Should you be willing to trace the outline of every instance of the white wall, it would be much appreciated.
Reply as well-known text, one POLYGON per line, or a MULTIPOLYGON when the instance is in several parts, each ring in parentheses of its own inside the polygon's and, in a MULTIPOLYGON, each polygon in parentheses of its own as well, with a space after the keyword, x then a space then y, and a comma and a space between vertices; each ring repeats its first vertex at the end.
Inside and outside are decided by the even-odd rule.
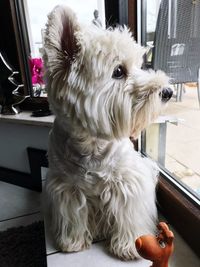
POLYGON ((48 135, 50 130, 50 128, 42 126, 37 126, 18 124, 14 123, 0 122, 0 167, 3 167, 24 172, 30 173, 28 158, 26 148, 30 147, 47 150, 48 139, 48 135))

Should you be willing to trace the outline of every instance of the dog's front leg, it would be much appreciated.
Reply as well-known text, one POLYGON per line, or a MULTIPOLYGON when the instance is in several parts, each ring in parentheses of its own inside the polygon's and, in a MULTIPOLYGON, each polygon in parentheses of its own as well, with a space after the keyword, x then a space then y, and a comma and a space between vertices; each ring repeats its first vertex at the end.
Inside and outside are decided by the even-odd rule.
POLYGON ((62 184, 58 183, 57 186, 52 186, 48 187, 48 191, 50 192, 50 196, 52 205, 52 220, 54 233, 56 238, 56 242, 60 249, 66 252, 79 251, 87 248, 91 245, 92 239, 91 233, 88 228, 88 211, 87 202, 86 198, 84 194, 78 187, 72 186, 66 186, 66 184, 62 184))
MULTIPOLYGON (((109 184, 109 190, 104 190, 104 192, 110 192, 110 197, 109 201, 106 206, 107 210, 108 225, 111 225, 110 230, 111 237, 110 244, 110 249, 111 253, 124 260, 131 260, 139 256, 135 248, 135 239, 140 235, 147 232, 149 233, 153 231, 155 221, 156 217, 156 209, 154 201, 154 192, 153 188, 148 192, 142 192, 143 188, 140 189, 137 185, 137 181, 134 183, 122 181, 113 182, 109 184)), ((103 193, 101 198, 104 198, 103 193)), ((150 189, 148 187, 147 191, 150 189)))

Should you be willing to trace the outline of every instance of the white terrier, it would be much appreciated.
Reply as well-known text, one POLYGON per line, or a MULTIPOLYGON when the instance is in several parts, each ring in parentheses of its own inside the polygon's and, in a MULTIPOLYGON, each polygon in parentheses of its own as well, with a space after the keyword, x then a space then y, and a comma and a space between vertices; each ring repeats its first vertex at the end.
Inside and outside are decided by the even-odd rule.
POLYGON ((155 188, 157 181, 157 165, 147 158, 143 158, 135 151, 132 143, 129 139, 130 135, 136 137, 148 124, 158 116, 163 105, 172 96, 172 91, 166 87, 168 79, 163 72, 145 71, 141 69, 142 57, 145 51, 140 45, 136 44, 127 28, 122 28, 105 30, 92 26, 84 26, 78 23, 75 14, 69 8, 57 6, 49 16, 46 31, 44 50, 44 56, 48 94, 49 101, 56 117, 49 141, 49 171, 47 180, 46 189, 51 206, 52 223, 56 240, 62 251, 78 251, 89 247, 94 239, 105 236, 109 241, 109 248, 112 253, 122 259, 127 260, 132 259, 138 256, 134 243, 136 238, 141 235, 153 232, 156 224, 157 216, 155 201, 155 188))

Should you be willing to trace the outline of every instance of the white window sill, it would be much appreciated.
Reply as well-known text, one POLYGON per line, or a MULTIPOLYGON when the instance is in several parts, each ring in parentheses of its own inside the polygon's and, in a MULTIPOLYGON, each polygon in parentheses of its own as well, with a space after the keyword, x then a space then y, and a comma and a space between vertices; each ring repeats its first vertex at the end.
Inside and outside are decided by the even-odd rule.
POLYGON ((52 127, 55 116, 53 115, 42 117, 32 117, 31 114, 33 112, 28 111, 24 111, 20 113, 15 115, 4 115, 0 114, 0 122, 16 123, 18 124, 31 125, 47 127, 52 127))

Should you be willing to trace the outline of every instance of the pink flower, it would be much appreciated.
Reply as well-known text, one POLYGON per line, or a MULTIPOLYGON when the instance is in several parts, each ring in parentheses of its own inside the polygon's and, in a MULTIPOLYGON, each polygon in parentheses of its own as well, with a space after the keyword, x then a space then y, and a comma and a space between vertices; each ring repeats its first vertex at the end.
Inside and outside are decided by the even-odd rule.
POLYGON ((33 86, 35 84, 44 84, 43 77, 43 63, 41 58, 32 58, 29 60, 30 66, 30 67, 32 78, 32 82, 33 86))

